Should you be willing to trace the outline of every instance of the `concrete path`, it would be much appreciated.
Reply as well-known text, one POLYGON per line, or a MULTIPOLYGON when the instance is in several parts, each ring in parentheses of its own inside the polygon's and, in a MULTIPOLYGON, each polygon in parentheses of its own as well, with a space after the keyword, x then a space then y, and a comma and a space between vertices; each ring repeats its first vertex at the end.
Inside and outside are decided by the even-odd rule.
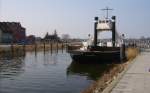
POLYGON ((111 92, 112 93, 150 93, 150 52, 144 52, 142 53, 136 58, 134 63, 132 65, 124 75, 118 83, 113 89, 111 92))

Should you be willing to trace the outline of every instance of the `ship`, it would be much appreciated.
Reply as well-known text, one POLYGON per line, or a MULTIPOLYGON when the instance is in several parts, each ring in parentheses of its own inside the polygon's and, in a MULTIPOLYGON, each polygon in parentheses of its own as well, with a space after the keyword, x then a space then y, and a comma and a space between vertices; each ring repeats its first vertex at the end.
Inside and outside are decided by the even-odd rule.
POLYGON ((84 63, 91 62, 121 62, 126 59, 125 47, 124 40, 124 34, 120 35, 118 33, 116 30, 116 16, 112 16, 111 18, 108 18, 108 15, 106 18, 100 19, 98 18, 100 17, 95 17, 94 28, 94 38, 91 38, 89 34, 89 39, 85 42, 79 45, 68 45, 68 53, 70 53, 70 55, 73 61, 78 62, 86 62, 84 63), (100 33, 105 31, 110 31, 112 33, 112 37, 110 41, 104 42, 99 43, 98 36, 99 32, 100 33), (76 48, 77 47, 79 48, 76 48))

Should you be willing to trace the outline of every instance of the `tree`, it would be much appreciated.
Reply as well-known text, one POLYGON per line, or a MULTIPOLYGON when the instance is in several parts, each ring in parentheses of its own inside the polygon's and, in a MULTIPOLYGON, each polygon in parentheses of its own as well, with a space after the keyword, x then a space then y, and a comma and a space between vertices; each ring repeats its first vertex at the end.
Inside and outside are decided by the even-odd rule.
POLYGON ((140 39, 143 40, 146 38, 143 36, 141 36, 140 39))
POLYGON ((69 34, 64 34, 60 37, 64 40, 66 40, 70 39, 70 38, 69 34))
POLYGON ((54 35, 57 35, 57 32, 55 28, 54 33, 54 35))

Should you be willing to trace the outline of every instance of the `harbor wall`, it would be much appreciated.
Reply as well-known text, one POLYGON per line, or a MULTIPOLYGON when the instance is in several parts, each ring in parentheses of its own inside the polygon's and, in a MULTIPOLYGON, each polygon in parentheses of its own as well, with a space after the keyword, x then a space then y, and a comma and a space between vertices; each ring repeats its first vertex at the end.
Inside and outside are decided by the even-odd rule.
POLYGON ((125 62, 123 62, 119 64, 110 64, 112 65, 110 69, 109 67, 108 70, 104 72, 102 76, 96 81, 92 83, 89 87, 81 92, 82 93, 102 93, 105 88, 113 81, 115 80, 119 73, 120 73, 125 70, 125 69, 128 65, 132 63, 132 61, 139 53, 139 49, 137 48, 130 47, 126 49, 127 59, 127 61, 125 62))

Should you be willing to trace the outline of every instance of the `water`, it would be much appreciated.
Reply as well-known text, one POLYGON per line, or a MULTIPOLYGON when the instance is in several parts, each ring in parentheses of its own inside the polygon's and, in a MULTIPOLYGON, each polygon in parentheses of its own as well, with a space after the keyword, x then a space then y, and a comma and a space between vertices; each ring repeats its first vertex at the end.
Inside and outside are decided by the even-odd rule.
POLYGON ((48 52, 44 53, 42 52, 37 52, 36 56, 34 52, 27 52, 25 56, 23 57, 18 57, 11 59, 1 59, 0 62, 0 93, 79 93, 86 88, 95 80, 100 76, 103 70, 99 70, 104 68, 103 67, 105 66, 98 65, 78 64, 80 63, 72 62, 72 61, 69 55, 70 54, 65 53, 51 54, 48 52))

